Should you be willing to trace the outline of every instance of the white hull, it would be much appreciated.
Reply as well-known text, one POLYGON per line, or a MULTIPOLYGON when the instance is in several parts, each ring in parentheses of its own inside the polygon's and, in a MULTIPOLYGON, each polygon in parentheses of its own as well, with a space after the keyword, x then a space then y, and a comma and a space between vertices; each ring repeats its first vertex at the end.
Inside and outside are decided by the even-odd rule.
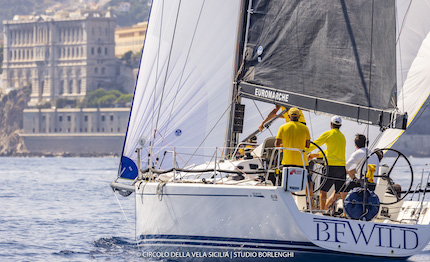
POLYGON ((199 251, 203 252, 228 251, 227 253, 216 253, 221 256, 225 255, 234 256, 267 254, 272 255, 301 257, 305 255, 315 255, 319 254, 332 255, 352 254, 391 257, 408 257, 418 252, 427 245, 430 235, 428 226, 366 222, 329 217, 300 212, 291 194, 280 187, 266 186, 242 186, 178 183, 149 183, 143 182, 136 184, 136 233, 140 247, 162 251, 199 251))

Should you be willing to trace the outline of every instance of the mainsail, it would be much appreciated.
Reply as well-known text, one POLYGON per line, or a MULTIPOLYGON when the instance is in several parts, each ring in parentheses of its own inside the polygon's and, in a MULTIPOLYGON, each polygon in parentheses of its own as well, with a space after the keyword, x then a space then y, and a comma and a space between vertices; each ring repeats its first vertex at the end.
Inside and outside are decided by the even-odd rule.
POLYGON ((204 161, 204 150, 196 153, 196 148, 204 149, 210 147, 222 146, 224 140, 235 65, 240 7, 240 1, 155 1, 153 5, 141 61, 123 153, 120 170, 121 177, 132 179, 136 177, 138 164, 136 148, 142 147, 142 168, 147 168, 148 148, 150 148, 153 165, 161 166, 162 158, 167 157, 164 161, 172 165, 172 156, 168 151, 182 152, 177 159, 179 166, 190 164, 188 160, 194 154, 202 155, 204 161))
POLYGON ((345 0, 310 1, 306 0, 272 1, 253 1, 247 44, 246 57, 242 81, 240 85, 242 96, 273 103, 297 106, 304 109, 340 115, 382 127, 392 127, 403 128, 404 116, 397 109, 396 93, 395 0, 372 1, 362 0, 349 1, 345 0))

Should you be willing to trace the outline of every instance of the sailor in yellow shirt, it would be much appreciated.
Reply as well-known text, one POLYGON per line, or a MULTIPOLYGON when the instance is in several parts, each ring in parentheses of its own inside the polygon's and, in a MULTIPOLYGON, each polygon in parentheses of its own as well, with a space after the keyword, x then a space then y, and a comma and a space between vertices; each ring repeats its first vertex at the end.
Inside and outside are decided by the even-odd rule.
MULTIPOLYGON (((307 170, 308 168, 308 162, 307 158, 304 154, 306 148, 309 148, 310 142, 310 134, 307 126, 303 124, 298 121, 300 116, 300 110, 296 108, 291 108, 288 112, 290 121, 280 127, 277 134, 275 142, 275 147, 294 148, 298 149, 303 152, 287 150, 283 149, 283 154, 282 165, 287 166, 296 166, 301 167, 306 166, 307 170)), ((308 178, 309 188, 307 188, 306 193, 312 200, 313 194, 313 190, 311 186, 310 179, 310 174, 308 170, 308 178)), ((313 208, 312 201, 311 203, 313 208)))
MULTIPOLYGON (((299 149, 303 152, 309 147, 310 143, 310 134, 307 126, 299 122, 298 121, 300 114, 299 109, 295 108, 291 108, 289 111, 289 115, 290 121, 280 127, 277 134, 275 144, 277 147, 281 146, 285 148, 295 148, 299 149)), ((282 165, 295 166, 303 167, 304 165, 308 166, 307 158, 302 156, 304 155, 297 151, 283 150, 283 154, 282 165), (305 163, 303 163, 303 157, 304 159, 305 163)))
MULTIPOLYGON (((320 191, 320 208, 323 210, 327 209, 338 196, 331 198, 327 202, 327 193, 334 184, 336 194, 340 194, 343 200, 347 194, 341 189, 345 187, 346 174, 345 163, 345 154, 346 140, 344 135, 339 130, 342 124, 342 120, 340 116, 332 116, 330 125, 332 129, 325 132, 317 139, 313 141, 316 145, 321 146, 325 143, 327 148, 324 152, 327 158, 328 166, 328 177, 329 177, 323 186, 320 191)), ((312 144, 306 152, 309 152, 317 148, 312 144)), ((310 157, 316 157, 312 153, 310 157)))
MULTIPOLYGON (((259 128, 260 132, 262 132, 264 128, 264 124, 265 124, 277 115, 277 111, 278 112, 280 108, 282 112, 283 111, 287 109, 286 108, 282 106, 278 105, 275 105, 275 109, 272 110, 269 114, 263 121, 258 128, 259 128)), ((300 115, 298 121, 299 122, 304 123, 302 124, 306 125, 306 122, 303 114, 301 110, 299 108, 300 115)), ((285 113, 284 113, 282 117, 285 118, 286 122, 289 122, 290 120, 288 113, 289 111, 285 113)))

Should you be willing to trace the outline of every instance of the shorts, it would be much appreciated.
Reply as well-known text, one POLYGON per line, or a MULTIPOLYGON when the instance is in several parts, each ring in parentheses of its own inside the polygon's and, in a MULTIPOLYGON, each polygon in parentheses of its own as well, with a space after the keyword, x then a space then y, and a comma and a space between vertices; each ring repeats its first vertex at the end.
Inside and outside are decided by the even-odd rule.
POLYGON ((346 179, 346 171, 345 166, 328 166, 328 174, 326 182, 324 184, 320 190, 327 192, 328 192, 334 183, 335 187, 335 192, 337 193, 341 192, 345 192, 345 190, 341 190, 345 188, 344 184, 345 184, 346 179))
POLYGON ((361 187, 361 184, 357 182, 351 181, 347 184, 346 190, 345 188, 344 192, 348 192, 356 187, 361 187))

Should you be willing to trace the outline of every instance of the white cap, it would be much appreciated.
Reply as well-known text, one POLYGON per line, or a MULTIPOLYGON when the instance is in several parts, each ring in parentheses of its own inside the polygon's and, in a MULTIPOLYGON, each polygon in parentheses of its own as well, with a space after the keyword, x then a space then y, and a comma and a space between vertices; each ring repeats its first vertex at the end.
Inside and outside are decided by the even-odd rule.
POLYGON ((342 124, 342 120, 340 116, 336 115, 331 118, 331 123, 338 125, 341 125, 342 124))

